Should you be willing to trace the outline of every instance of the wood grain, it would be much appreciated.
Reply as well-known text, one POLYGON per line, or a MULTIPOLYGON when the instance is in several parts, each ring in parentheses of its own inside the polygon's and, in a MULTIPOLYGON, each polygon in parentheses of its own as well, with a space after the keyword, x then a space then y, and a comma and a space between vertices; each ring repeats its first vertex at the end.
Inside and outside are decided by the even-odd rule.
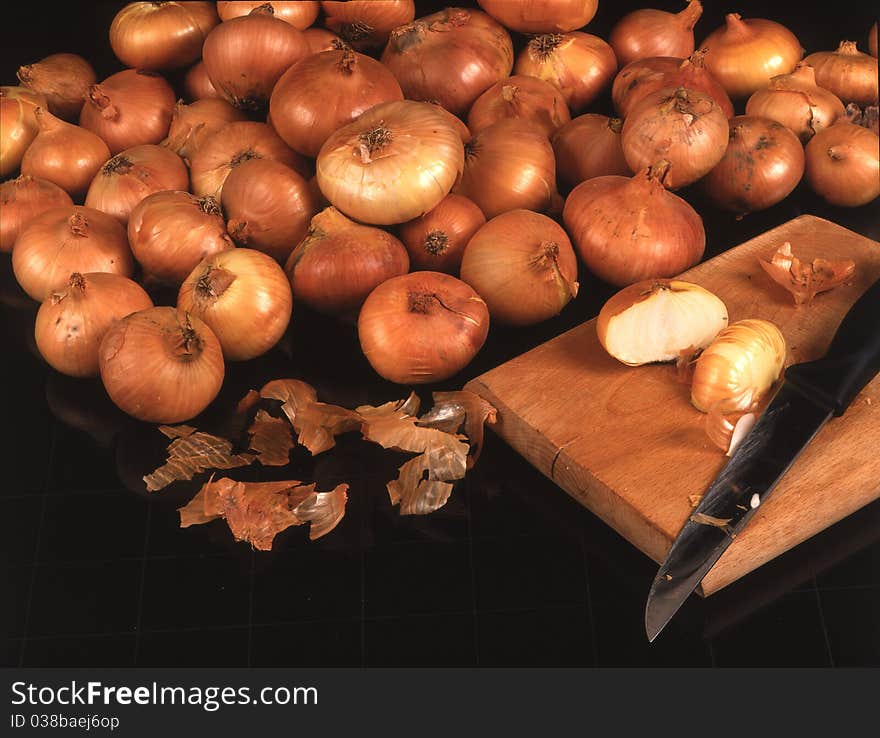
MULTIPOLYGON (((494 430, 533 465, 658 563, 662 561, 691 511, 690 496, 702 494, 727 460, 709 443, 703 429, 704 416, 689 404, 689 388, 678 381, 673 365, 658 365, 630 368, 618 363, 600 347, 593 319, 476 378, 466 386, 494 404, 500 416, 494 430)), ((747 318, 771 319, 782 331, 788 344, 787 365, 823 356, 838 324, 852 304, 880 275, 880 244, 828 221, 805 214, 689 270, 682 277, 715 292, 727 305, 731 322, 747 318), (772 282, 759 265, 757 256, 768 258, 783 241, 791 241, 795 255, 808 261, 815 257, 852 259, 857 263, 853 282, 821 295, 810 306, 795 306, 790 295, 772 282)), ((702 582, 702 594, 709 595, 880 497, 880 376, 857 397, 843 418, 830 420, 702 582)))

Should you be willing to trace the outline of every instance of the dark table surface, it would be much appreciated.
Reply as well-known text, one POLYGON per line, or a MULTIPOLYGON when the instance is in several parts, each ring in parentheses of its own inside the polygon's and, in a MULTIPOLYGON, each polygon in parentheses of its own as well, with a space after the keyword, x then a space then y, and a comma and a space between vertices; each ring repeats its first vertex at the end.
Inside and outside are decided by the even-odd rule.
MULTIPOLYGON (((313 459, 299 447, 288 470, 247 469, 230 475, 245 479, 299 478, 318 481, 321 489, 344 480, 351 485, 346 516, 334 533, 311 543, 302 527, 279 534, 273 552, 257 552, 235 541, 222 521, 182 530, 175 510, 192 496, 201 480, 147 495, 141 477, 161 462, 165 439, 154 428, 129 420, 110 404, 98 381, 74 381, 56 374, 37 356, 32 336, 35 306, 16 287, 7 255, 0 258, 2 410, 2 482, 0 486, 0 634, 3 665, 209 666, 468 665, 880 666, 880 503, 875 503, 706 601, 692 599, 654 645, 647 644, 642 623, 644 601, 657 566, 563 493, 490 433, 481 459, 441 510, 427 517, 401 517, 384 490, 399 461, 354 438, 344 436, 336 449, 313 459)), ((298 377, 316 385, 321 399, 351 406, 403 397, 407 390, 379 380, 361 357, 353 327, 324 319, 297 305, 289 335, 271 354, 246 364, 230 364, 221 396, 196 424, 209 426, 249 390, 277 377, 298 377)), ((78 52, 93 60, 100 79, 118 69, 105 35, 119 3, 55 5, 49 13, 30 3, 7 7, 0 82, 12 84, 17 66, 58 50, 78 52)), ((825 217, 875 239, 880 238, 879 204, 848 210, 826 206, 802 184, 784 203, 741 220, 709 208, 694 190, 683 193, 704 216, 708 240, 707 258, 805 212, 825 217)), ((580 296, 557 318, 530 330, 494 329, 475 363, 443 386, 419 389, 426 402, 432 389, 448 389, 595 315, 612 290, 582 272, 580 296)), ((850 7, 843 13, 819 2, 772 3, 772 16, 792 27, 808 51, 835 47, 841 37, 863 40, 871 21, 869 10, 850 7)), ((754 18, 771 12, 762 2, 742 1, 729 8, 710 2, 696 34, 704 37, 730 9, 754 18)), ((604 36, 615 20, 641 3, 605 3, 588 30, 604 36)), ((652 6, 676 9, 681 3, 653 1, 652 6)), ((609 113, 607 98, 590 109, 609 113)))

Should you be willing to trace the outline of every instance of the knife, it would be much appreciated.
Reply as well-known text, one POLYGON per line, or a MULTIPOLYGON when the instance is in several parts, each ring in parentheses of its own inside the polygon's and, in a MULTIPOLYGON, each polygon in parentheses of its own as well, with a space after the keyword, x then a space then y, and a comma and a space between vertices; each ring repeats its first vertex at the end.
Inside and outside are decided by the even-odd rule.
POLYGON ((880 280, 876 280, 857 301, 842 320, 824 357, 815 361, 793 365, 786 370, 783 383, 759 419, 706 492, 699 504, 679 533, 653 582, 646 605, 645 626, 649 642, 654 640, 770 494, 776 484, 829 419, 843 414, 853 399, 880 370, 880 280), (718 525, 694 522, 703 516, 715 518, 718 525))

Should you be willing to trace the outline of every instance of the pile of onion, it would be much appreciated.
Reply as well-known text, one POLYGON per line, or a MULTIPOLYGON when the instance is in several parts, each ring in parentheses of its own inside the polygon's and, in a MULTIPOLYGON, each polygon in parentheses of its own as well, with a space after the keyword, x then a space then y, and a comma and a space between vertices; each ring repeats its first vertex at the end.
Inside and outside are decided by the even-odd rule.
POLYGON ((234 245, 227 234, 220 206, 213 198, 199 198, 182 191, 159 191, 145 198, 132 210, 128 223, 128 239, 135 258, 141 265, 145 273, 158 281, 175 287, 181 284, 196 266, 204 259, 223 251, 233 249, 234 245))
POLYGON ((781 201, 791 193, 800 181, 804 172, 804 152, 800 142, 793 132, 779 122, 765 118, 748 115, 736 117, 730 121, 730 140, 724 158, 701 182, 706 194, 717 206, 741 215, 765 209, 781 201))
POLYGON ((45 96, 49 111, 54 115, 66 120, 76 120, 80 114, 88 88, 96 82, 95 72, 90 63, 76 54, 61 53, 48 56, 36 63, 20 67, 17 76, 22 85, 45 96))
POLYGON ((0 183, 0 252, 11 252, 16 239, 21 230, 35 217, 53 208, 73 205, 71 198, 63 189, 48 181, 21 174, 18 178, 0 183))
POLYGON ((228 123, 247 120, 247 116, 224 100, 212 98, 204 98, 189 104, 179 101, 175 106, 167 138, 161 144, 180 156, 185 162, 189 163, 198 149, 215 133, 228 123))
POLYGON ((537 77, 551 83, 560 89, 570 109, 575 112, 582 110, 596 98, 614 77, 618 67, 618 61, 611 47, 599 37, 581 32, 575 31, 564 34, 543 34, 533 37, 517 57, 514 70, 516 74, 537 77))
POLYGON ((817 133, 808 143, 805 151, 806 161, 806 178, 813 190, 834 205, 849 207, 865 205, 880 196, 880 138, 869 129, 856 125, 843 116, 833 125, 817 133))
POLYGON ((325 14, 325 23, 329 29, 337 33, 354 48, 359 49, 379 47, 385 44, 392 30, 405 24, 412 22, 415 16, 415 0, 348 0, 346 1, 322 1, 321 6, 325 14))
POLYGON ((674 276, 697 263, 704 252, 706 239, 701 217, 686 201, 668 191, 662 182, 668 167, 666 162, 640 172, 633 177, 605 176, 583 182, 572 191, 566 200, 563 212, 563 221, 581 258, 590 270, 606 282, 618 286, 624 286, 644 279, 674 276))
POLYGON ((509 29, 525 33, 555 33, 572 31, 586 25, 595 15, 598 5, 598 0, 478 0, 479 5, 489 14, 509 29))
POLYGON ((411 264, 414 268, 442 272, 458 275, 464 250, 471 238, 486 221, 485 217, 479 207, 467 198, 456 194, 449 194, 433 209, 421 216, 399 226, 399 237, 409 253, 411 264))
POLYGON ((611 30, 609 40, 620 65, 624 66, 636 60, 653 57, 673 57, 684 58, 693 53, 695 46, 693 29, 702 14, 703 10, 700 0, 688 0, 688 5, 677 14, 655 9, 642 9, 634 11, 623 17, 611 30))
POLYGON ((191 101, 203 99, 223 99, 223 95, 216 90, 210 80, 205 70, 204 63, 200 60, 188 70, 184 77, 183 84, 187 99, 191 101))
POLYGON ((38 133, 39 127, 34 111, 38 107, 47 108, 47 103, 45 97, 26 88, 3 86, 0 90, 0 177, 6 177, 18 169, 25 152, 38 133))
POLYGON ((494 83, 509 76, 513 66, 513 50, 511 38, 505 29, 485 13, 472 9, 448 8, 437 13, 426 16, 410 24, 395 28, 380 59, 395 76, 407 99, 435 101, 453 114, 464 115, 478 97, 494 83))
POLYGON ((859 105, 876 105, 878 101, 878 63, 877 58, 861 52, 857 49, 855 42, 843 40, 835 52, 816 52, 806 57, 805 62, 814 67, 816 80, 819 86, 831 91, 844 102, 853 102, 859 105))
POLYGON ((511 325, 532 325, 557 315, 577 294, 577 260, 569 238, 558 224, 546 216, 526 210, 514 210, 495 217, 482 226, 467 244, 461 264, 461 279, 472 287, 486 301, 492 320, 511 325))
POLYGON ((550 137, 562 126, 569 122, 571 118, 565 98, 560 89, 548 82, 535 77, 516 75, 495 83, 475 101, 468 115, 468 127, 471 134, 476 133, 505 118, 519 119, 532 123, 550 137))
POLYGON ((471 361, 483 345, 488 334, 490 319, 486 304, 469 285, 450 275, 428 271, 419 271, 389 279, 372 291, 364 303, 358 318, 358 334, 363 353, 375 371, 384 378, 400 384, 422 384, 442 381, 455 375, 471 361))
MULTIPOLYGON (((314 23, 320 10, 320 4, 317 0, 313 1, 308 0, 280 1, 274 0, 268 4, 271 8, 273 16, 290 24, 299 30, 305 30, 314 23)), ((222 21, 246 15, 256 8, 267 4, 258 0, 246 0, 244 1, 221 1, 216 3, 219 16, 222 21)))
POLYGON ((611 175, 629 176, 631 171, 624 158, 620 135, 622 124, 621 119, 588 113, 576 118, 558 130, 551 140, 556 160, 557 173, 561 181, 570 186, 574 186, 585 180, 600 176, 611 175))

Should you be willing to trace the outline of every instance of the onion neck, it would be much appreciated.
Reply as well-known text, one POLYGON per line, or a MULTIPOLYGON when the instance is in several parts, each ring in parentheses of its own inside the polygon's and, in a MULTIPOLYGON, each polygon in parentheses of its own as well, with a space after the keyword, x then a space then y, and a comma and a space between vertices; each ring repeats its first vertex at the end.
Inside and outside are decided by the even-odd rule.
POLYGON ((662 114, 676 113, 682 116, 685 120, 686 125, 691 125, 699 118, 703 115, 711 111, 715 104, 708 96, 703 96, 703 101, 708 105, 708 109, 701 111, 697 111, 695 101, 691 99, 691 95, 687 88, 683 87, 678 87, 671 96, 661 103, 659 109, 662 114))
POLYGON ((233 169, 249 160, 262 158, 259 153, 251 149, 247 149, 236 154, 230 159, 230 168, 233 169))
POLYGON ((375 31, 374 27, 360 20, 354 21, 342 24, 340 28, 340 34, 344 40, 351 44, 369 39, 375 31))
POLYGON ((357 59, 355 54, 351 47, 346 46, 342 53, 341 57, 335 66, 340 75, 349 76, 353 75, 357 67, 357 59))
POLYGON ((227 225, 227 230, 229 234, 236 242, 244 245, 248 244, 251 235, 248 221, 240 219, 231 219, 227 225))
POLYGON ((34 65, 22 65, 17 71, 16 77, 24 86, 29 87, 33 77, 34 65))
POLYGON ((114 121, 118 119, 119 115, 118 108, 112 104, 110 98, 99 84, 95 84, 90 87, 87 93, 87 101, 98 109, 104 119, 114 121))
POLYGON ((177 329, 168 334, 170 354, 181 361, 191 361, 197 359, 202 351, 202 341, 191 324, 190 315, 184 312, 184 319, 181 323, 180 312, 177 312, 177 329))
POLYGON ((646 182, 652 190, 658 188, 665 190, 664 182, 671 168, 671 163, 667 160, 660 160, 636 175, 634 179, 646 182))
POLYGON ((83 275, 78 272, 73 272, 70 276, 67 289, 59 292, 54 292, 51 296, 50 301, 52 305, 57 305, 69 297, 75 300, 84 298, 86 283, 83 275))
POLYGON ((197 199, 198 206, 201 211, 207 215, 220 216, 222 217, 222 209, 220 204, 215 197, 209 195, 197 199))
POLYGON ((263 15, 274 16, 275 14, 274 6, 270 3, 264 3, 253 8, 248 15, 263 15))
POLYGON ((392 131, 380 125, 358 135, 358 146, 357 150, 360 155, 363 164, 368 164, 372 162, 374 155, 378 154, 386 147, 391 144, 393 138, 392 131))
POLYGON ((559 253, 559 245, 553 241, 541 241, 537 252, 531 259, 530 266, 538 271, 552 270, 555 281, 560 290, 560 296, 564 303, 578 294, 578 283, 568 280, 561 272, 558 261, 559 253))
POLYGON ((782 79, 786 78, 797 83, 801 86, 817 87, 814 67, 804 62, 798 62, 793 71, 789 75, 781 76, 782 79))
POLYGON ((866 56, 861 52, 859 51, 855 41, 847 40, 842 40, 838 48, 834 53, 849 56, 866 56))
POLYGON ((460 311, 445 302, 441 295, 435 292, 431 292, 418 290, 410 290, 407 294, 407 313, 428 316, 435 314, 438 310, 445 310, 476 326, 479 325, 479 321, 469 314, 460 311))
POLYGON ((753 36, 754 32, 742 19, 740 13, 731 13, 726 15, 725 19, 726 21, 725 34, 730 40, 739 41, 743 41, 753 36))
POLYGON ((62 129, 65 123, 45 109, 40 106, 36 106, 33 112, 41 132, 53 132, 62 129))
POLYGON ((689 0, 687 7, 675 15, 675 17, 681 27, 687 30, 692 30, 703 13, 703 8, 700 0, 689 0))
POLYGON ((564 38, 562 34, 547 33, 536 36, 530 41, 528 46, 530 54, 542 62, 547 62, 559 46, 564 38))
POLYGON ((432 256, 437 256, 441 255, 448 249, 449 241, 447 234, 443 230, 436 229, 428 232, 425 236, 423 246, 425 251, 432 256))
POLYGON ((122 154, 120 154, 113 157, 103 165, 101 171, 104 176, 122 175, 128 173, 134 166, 130 159, 122 154))
POLYGON ((84 237, 88 236, 88 221, 85 215, 81 211, 77 211, 68 218, 68 227, 72 236, 79 237, 84 237))
POLYGON ((195 288, 195 293, 200 300, 208 302, 213 302, 220 298, 229 288, 233 284, 237 277, 234 273, 222 267, 217 267, 209 266, 198 279, 195 288))
POLYGON ((608 122, 608 128, 616 135, 620 135, 622 130, 623 120, 620 118, 610 118, 608 122))

